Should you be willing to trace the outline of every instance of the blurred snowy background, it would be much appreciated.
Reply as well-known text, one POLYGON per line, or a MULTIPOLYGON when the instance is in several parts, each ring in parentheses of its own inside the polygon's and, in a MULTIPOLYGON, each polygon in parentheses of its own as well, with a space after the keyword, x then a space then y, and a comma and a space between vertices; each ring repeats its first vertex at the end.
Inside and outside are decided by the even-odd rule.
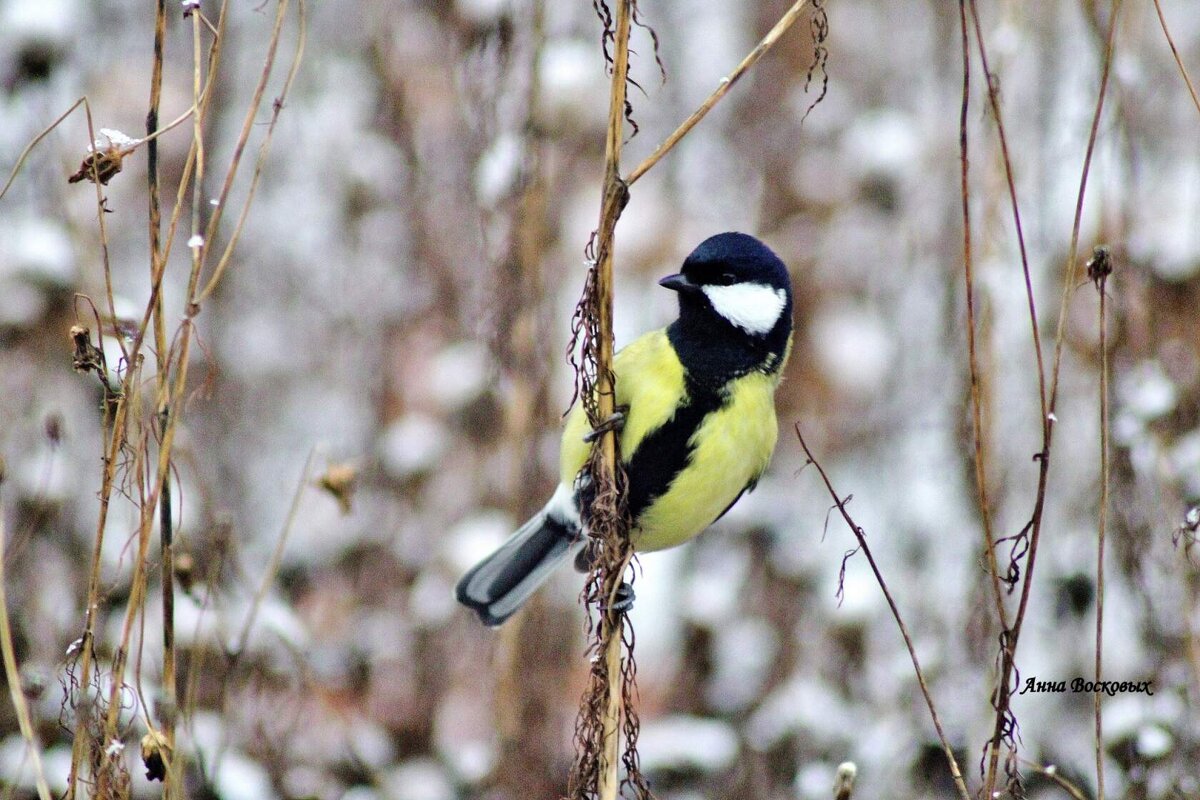
MULTIPOLYGON (((382 3, 325 0, 310 3, 308 48, 229 276, 198 316, 201 345, 175 451, 180 548, 195 566, 177 595, 186 782, 192 797, 431 800, 557 797, 565 786, 573 718, 585 671, 578 576, 565 574, 508 628, 490 632, 451 601, 455 578, 540 504, 554 483, 557 425, 571 393, 564 357, 571 309, 583 285, 583 247, 597 219, 607 86, 591 4, 508 0, 382 3), (299 490, 281 566, 239 661, 226 660, 299 490), (331 465, 350 465, 359 475, 350 513, 310 482, 331 465)), ((643 765, 660 800, 828 798, 838 762, 857 761, 860 797, 951 798, 954 790, 898 630, 861 555, 848 562, 843 603, 835 597, 843 552, 854 543, 791 432, 797 422, 868 536, 912 633, 949 738, 972 788, 990 731, 997 630, 982 559, 970 436, 958 151, 962 71, 957 3, 832 0, 827 96, 800 125, 820 85, 804 90, 814 44, 803 20, 666 160, 636 184, 617 232, 617 345, 672 318, 674 297, 655 286, 704 237, 727 229, 757 233, 790 264, 797 287, 797 343, 779 400, 781 440, 768 480, 692 545, 642 558, 636 609, 643 765)), ((1171 800, 1200 797, 1200 578, 1185 521, 1200 495, 1200 120, 1149 3, 1125 3, 1079 246, 1111 245, 1112 510, 1106 580, 1105 677, 1153 682, 1154 692, 1104 700, 1107 796, 1171 800)), ((81 634, 103 446, 96 381, 71 371, 73 292, 104 296, 92 187, 66 184, 89 138, 78 113, 40 144, 0 206, 0 487, 14 633, 53 788, 63 789, 71 750, 61 683, 67 646, 81 634)), ((1044 339, 1050 354, 1082 161, 1097 89, 1108 3, 981 3, 984 30, 1005 113, 1044 339)), ((147 107, 153 26, 151 6, 104 0, 0 0, 0 174, 6 177, 25 145, 84 93, 100 126, 140 136, 147 107)), ((1099 465, 1097 292, 1087 283, 1071 297, 1046 525, 1019 661, 1022 681, 1092 676, 1099 465)), ((970 111, 974 240, 989 482, 998 536, 1018 533, 1033 510, 1041 427, 1027 307, 1001 162, 976 63, 970 111)), ((634 31, 637 136, 627 146, 627 170, 688 115, 787 8, 783 1, 670 0, 641 7, 660 39, 664 84, 645 30, 634 31)), ((1015 698, 1030 796, 1066 797, 1034 767, 1049 765, 1093 796, 1092 696, 1067 692, 1015 698)), ((141 315, 149 289, 144 152, 104 190, 118 314, 141 315)), ((213 163, 227 159, 261 63, 274 9, 234 2, 212 117, 213 163)), ((116 503, 106 539, 100 654, 110 657, 129 591, 133 505, 116 503)), ((191 29, 169 3, 164 120, 191 105, 191 29)), ((0 782, 9 798, 32 796, 30 758, 8 703, 0 711, 0 782)), ((1200 75, 1200 7, 1190 0, 1161 2, 1184 63, 1200 75)), ((148 602, 137 684, 153 699, 161 668, 157 600, 148 602)), ((130 693, 125 742, 136 797, 157 796, 135 760, 144 725, 130 693)), ((162 176, 173 187, 188 149, 188 125, 161 139, 162 176)), ((187 253, 177 246, 164 291, 175 324, 181 317, 187 253)))

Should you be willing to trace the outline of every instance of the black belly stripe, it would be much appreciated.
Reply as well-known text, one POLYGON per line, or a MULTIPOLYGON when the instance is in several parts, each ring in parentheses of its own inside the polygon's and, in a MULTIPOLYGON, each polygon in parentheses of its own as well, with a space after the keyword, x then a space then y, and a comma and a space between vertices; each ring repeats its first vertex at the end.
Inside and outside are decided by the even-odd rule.
POLYGON ((659 428, 651 432, 642 440, 627 467, 629 482, 628 498, 630 514, 634 520, 659 497, 665 494, 676 477, 687 466, 693 451, 690 440, 707 415, 723 407, 728 400, 727 396, 712 390, 697 386, 689 381, 687 402, 679 407, 673 417, 659 428))

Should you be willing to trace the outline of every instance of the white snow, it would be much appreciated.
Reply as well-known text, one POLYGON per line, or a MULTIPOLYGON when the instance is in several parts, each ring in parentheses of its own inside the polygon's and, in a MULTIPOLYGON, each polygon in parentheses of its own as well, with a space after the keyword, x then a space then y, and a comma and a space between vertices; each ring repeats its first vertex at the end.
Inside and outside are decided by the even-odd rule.
POLYGON ((1122 376, 1118 383, 1118 392, 1125 410, 1147 421, 1159 418, 1170 412, 1178 402, 1178 389, 1168 376, 1159 360, 1147 360, 1141 362, 1122 376))
POLYGON ((224 751, 217 762, 213 783, 214 789, 223 800, 270 800, 277 797, 266 769, 258 762, 235 748, 224 751))
POLYGON ((648 772, 666 769, 693 769, 705 772, 717 772, 730 768, 737 758, 740 749, 737 735, 731 726, 723 721, 686 715, 673 715, 643 721, 638 742, 642 769, 648 772))
POLYGON ((413 413, 405 416, 387 426, 379 442, 381 460, 384 468, 392 477, 400 479, 408 478, 432 468, 444 453, 447 445, 448 434, 441 422, 427 414, 413 413))
POLYGON ((521 136, 511 132, 506 132, 495 138, 479 160, 475 170, 475 189, 477 198, 484 207, 491 207, 512 191, 520 175, 522 165, 523 143, 521 136))
POLYGON ((432 758, 414 758, 403 762, 389 771, 382 777, 380 784, 386 800, 453 800, 457 795, 446 771, 432 758))
POLYGON ((453 526, 441 540, 442 544, 441 551, 444 557, 456 574, 462 574, 493 551, 513 533, 517 527, 510 515, 496 509, 481 509, 453 526))
POLYGON ((857 305, 846 302, 824 303, 809 323, 811 336, 816 349, 813 354, 825 375, 848 394, 872 393, 880 390, 894 363, 895 343, 878 314, 857 305))
POLYGON ((457 408, 479 395, 486 385, 489 373, 489 357, 485 347, 474 341, 462 341, 446 347, 437 354, 427 374, 428 390, 437 402, 447 408, 457 408))

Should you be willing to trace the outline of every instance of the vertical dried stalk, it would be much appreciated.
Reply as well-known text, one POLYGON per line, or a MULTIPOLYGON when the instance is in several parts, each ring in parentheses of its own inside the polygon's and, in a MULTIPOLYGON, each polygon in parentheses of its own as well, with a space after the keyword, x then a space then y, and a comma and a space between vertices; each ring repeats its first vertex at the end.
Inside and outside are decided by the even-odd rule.
MULTIPOLYGON (((147 719, 155 718, 166 741, 166 761, 168 768, 163 787, 163 800, 168 800, 174 793, 174 783, 180 773, 174 768, 176 704, 176 655, 174 643, 173 552, 173 527, 168 463, 167 471, 158 473, 157 482, 160 493, 160 568, 163 650, 162 683, 158 709, 146 709, 147 719)), ((158 365, 156 372, 157 393, 160 398, 166 397, 169 368, 165 315, 160 287, 165 257, 161 245, 161 219, 158 166, 157 138, 147 144, 150 260, 152 283, 155 288, 149 305, 153 315, 154 338, 158 365)), ((165 0, 157 0, 156 9, 150 104, 146 125, 148 137, 157 130, 161 96, 166 18, 165 0)), ((157 419, 162 435, 172 409, 160 400, 157 419)), ((194 100, 194 131, 199 129, 201 114, 198 86, 194 100)), ((198 22, 199 13, 192 16, 198 22)))
MULTIPOLYGON (((610 800, 619 793, 618 766, 621 734, 627 739, 621 760, 629 773, 625 781, 642 797, 651 796, 638 768, 636 745, 638 723, 632 705, 635 667, 632 658, 621 659, 622 641, 632 648, 632 633, 627 640, 622 616, 611 611, 626 570, 633 557, 621 487, 623 480, 615 433, 608 429, 599 439, 588 466, 593 492, 589 529, 597 548, 596 566, 584 595, 600 605, 601 617, 592 642, 593 666, 576 725, 577 758, 567 790, 573 800, 595 797, 610 800)), ((700 121, 733 85, 794 23, 809 0, 797 0, 768 34, 685 122, 623 181, 618 170, 627 104, 629 30, 635 4, 630 0, 617 0, 614 18, 602 1, 595 4, 606 26, 604 41, 612 40, 610 106, 606 142, 605 175, 600 225, 588 249, 594 261, 574 323, 576 340, 583 338, 584 360, 577 368, 578 395, 594 428, 611 417, 615 409, 612 363, 612 243, 614 227, 628 198, 628 186, 648 171, 700 121)))
MULTIPOLYGON (((1104 612, 1104 563, 1110 476, 1109 459, 1109 372, 1106 309, 1106 283, 1112 268, 1108 250, 1098 246, 1088 266, 1088 273, 1099 293, 1099 313, 1100 385, 1099 391, 1100 417, 1100 491, 1097 539, 1097 598, 1095 640, 1095 681, 1098 686, 1102 680, 1103 626, 1104 612)), ((1095 754, 1097 778, 1097 800, 1104 800, 1105 792, 1103 757, 1102 692, 1096 691, 1094 696, 1095 740, 1095 754)))
MULTIPOLYGON (((156 510, 161 521, 164 660, 160 716, 168 772, 164 785, 165 798, 179 794, 179 765, 171 762, 176 710, 173 592, 172 520, 169 477, 174 436, 187 382, 195 314, 199 313, 197 291, 207 252, 204 239, 189 241, 192 262, 184 318, 177 345, 168 344, 160 289, 184 198, 191 192, 191 233, 200 235, 204 165, 203 127, 212 98, 212 77, 217 71, 228 2, 223 0, 215 28, 193 8, 193 109, 173 123, 146 136, 149 156, 149 213, 151 248, 151 290, 146 309, 131 345, 118 338, 126 368, 119 394, 114 389, 105 403, 105 454, 100 513, 94 547, 83 636, 75 673, 80 691, 74 702, 76 729, 66 798, 73 800, 84 765, 90 765, 95 795, 122 790, 129 780, 119 756, 108 753, 108 745, 120 737, 117 725, 132 633, 146 601, 147 555, 156 510), (120 641, 115 649, 102 731, 96 719, 100 716, 91 689, 96 668, 95 631, 99 600, 100 557, 110 500, 119 480, 134 484, 126 487, 139 511, 138 544, 120 641), (155 136, 185 120, 193 113, 193 136, 166 235, 162 235, 155 136), (154 425, 146 425, 139 393, 142 361, 141 347, 152 329, 157 360, 154 425), (214 40, 205 57, 201 42, 201 30, 213 31, 214 40), (159 439, 157 454, 151 455, 152 426, 159 439)), ((273 130, 300 61, 304 41, 305 11, 303 0, 299 0, 299 34, 296 52, 259 152, 251 188, 257 183, 273 130)), ((165 2, 157 3, 155 53, 147 128, 156 129, 161 91, 165 2)), ((279 0, 266 61, 248 115, 251 119, 260 107, 264 87, 271 73, 289 0, 279 0)), ((103 203, 94 163, 91 177, 95 183, 108 310, 112 314, 112 282, 108 262, 103 203)), ((251 201, 249 196, 209 287, 215 285, 235 245, 251 201)), ((226 191, 238 167, 244 139, 225 174, 226 191)), ((203 232, 209 242, 215 234, 217 213, 203 232)), ((95 140, 89 110, 87 127, 95 140)))
MULTIPOLYGON (((620 784, 618 777, 624 672, 621 655, 624 625, 622 615, 610 610, 633 552, 628 534, 616 432, 609 427, 598 439, 586 468, 592 490, 587 523, 595 554, 593 570, 584 591, 585 597, 598 605, 600 614, 589 649, 593 655, 591 671, 576 723, 577 758, 568 781, 568 795, 576 800, 595 798, 611 800, 617 796, 620 784)), ((633 0, 616 0, 615 24, 607 15, 607 6, 597 6, 605 22, 604 38, 612 37, 610 106, 606 138, 604 182, 599 226, 588 248, 593 261, 575 320, 576 337, 583 337, 583 361, 577 373, 579 397, 595 430, 615 412, 615 384, 612 370, 613 236, 616 223, 629 195, 618 169, 627 110, 628 46, 633 0)), ((629 777, 640 783, 635 773, 629 777)))
MULTIPOLYGON (((628 46, 632 0, 617 0, 614 50, 605 158, 604 195, 598 252, 597 298, 599 339, 597 350, 597 411, 601 420, 611 417, 615 411, 615 387, 612 369, 613 347, 612 317, 613 311, 613 233, 623 202, 615 207, 616 195, 625 196, 626 189, 620 177, 619 166, 624 127, 628 66, 628 46)), ((606 601, 600 622, 600 641, 605 642, 604 662, 606 666, 608 696, 603 721, 598 790, 601 800, 611 800, 616 797, 619 785, 618 772, 620 745, 622 615, 609 611, 624 572, 623 568, 618 573, 605 576, 606 601)), ((598 445, 601 455, 600 466, 606 484, 615 485, 617 466, 616 432, 610 430, 600 438, 598 445)), ((619 523, 614 528, 623 540, 617 545, 629 550, 628 531, 621 531, 619 523)))
POLYGON ((981 381, 977 350, 974 279, 970 212, 968 138, 967 126, 970 90, 970 57, 966 10, 966 0, 959 1, 963 65, 963 86, 960 119, 961 196, 963 223, 963 257, 967 318, 967 333, 971 408, 974 443, 974 469, 984 541, 983 545, 992 585, 992 593, 1001 629, 1007 629, 1008 623, 996 553, 987 483, 985 448, 985 435, 982 418, 981 381))

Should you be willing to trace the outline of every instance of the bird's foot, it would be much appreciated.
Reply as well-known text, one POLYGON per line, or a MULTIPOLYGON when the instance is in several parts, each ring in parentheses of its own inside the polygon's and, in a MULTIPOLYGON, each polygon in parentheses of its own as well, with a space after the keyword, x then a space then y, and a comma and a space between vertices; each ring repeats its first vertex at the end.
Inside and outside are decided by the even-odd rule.
POLYGON ((635 598, 635 593, 631 584, 623 581, 616 591, 612 605, 601 609, 605 611, 611 611, 618 615, 623 615, 627 613, 632 609, 635 598))
POLYGON ((588 433, 583 438, 586 443, 592 443, 609 431, 620 432, 624 426, 629 408, 628 404, 616 408, 613 414, 601 422, 595 429, 588 433))

